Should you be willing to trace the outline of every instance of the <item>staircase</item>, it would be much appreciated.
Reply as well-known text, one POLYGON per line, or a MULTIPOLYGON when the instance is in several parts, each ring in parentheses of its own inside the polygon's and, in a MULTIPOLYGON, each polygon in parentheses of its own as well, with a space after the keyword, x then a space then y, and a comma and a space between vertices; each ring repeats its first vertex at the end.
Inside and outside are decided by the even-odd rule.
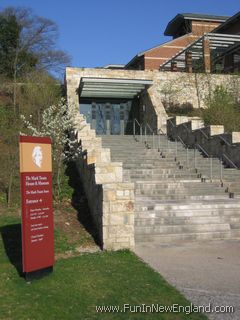
POLYGON ((172 142, 162 135, 159 142, 158 137, 148 137, 148 143, 137 141, 131 136, 102 136, 103 147, 111 148, 111 161, 123 161, 123 171, 124 181, 135 182, 135 243, 155 242, 164 243, 195 240, 228 239, 240 238, 240 170, 224 168, 217 159, 204 158, 201 153, 190 149, 186 150, 180 142, 172 142), (209 165, 212 161, 212 169, 209 165))

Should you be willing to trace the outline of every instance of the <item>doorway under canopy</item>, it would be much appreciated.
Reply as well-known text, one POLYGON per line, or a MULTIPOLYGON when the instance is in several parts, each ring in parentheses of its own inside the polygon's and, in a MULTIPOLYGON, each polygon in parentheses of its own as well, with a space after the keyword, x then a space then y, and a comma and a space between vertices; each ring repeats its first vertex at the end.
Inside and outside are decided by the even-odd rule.
POLYGON ((79 89, 80 109, 80 113, 84 115, 88 123, 90 123, 92 129, 95 129, 97 134, 101 135, 132 134, 133 118, 139 119, 139 101, 138 97, 141 92, 146 89, 152 84, 152 80, 120 79, 82 77, 80 83, 79 89))

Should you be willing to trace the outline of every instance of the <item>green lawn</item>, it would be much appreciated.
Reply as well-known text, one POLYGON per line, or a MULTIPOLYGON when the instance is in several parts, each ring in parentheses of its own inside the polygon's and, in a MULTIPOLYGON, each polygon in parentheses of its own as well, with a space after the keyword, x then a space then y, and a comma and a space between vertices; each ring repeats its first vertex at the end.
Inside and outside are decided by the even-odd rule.
MULTIPOLYGON (((0 244, 0 319, 27 319, 32 320, 37 319, 41 320, 56 319, 88 320, 95 319, 170 319, 174 320, 189 319, 207 319, 203 315, 195 314, 188 315, 169 313, 160 314, 154 313, 101 313, 96 313, 96 305, 119 305, 130 304, 131 306, 143 304, 171 305, 175 303, 182 305, 189 304, 184 297, 167 283, 159 274, 155 272, 132 253, 128 251, 108 252, 101 252, 90 254, 85 254, 67 259, 59 259, 56 263, 52 274, 41 279, 28 283, 20 277, 15 267, 19 254, 14 248, 19 240, 19 219, 14 217, 0 217, 1 235, 0 244), (10 259, 5 252, 10 253, 10 259), (5 247, 1 238, 4 238, 5 247), (15 232, 16 236, 10 234, 15 232)), ((64 237, 58 237, 56 244, 58 252, 67 248, 63 246, 64 237)))

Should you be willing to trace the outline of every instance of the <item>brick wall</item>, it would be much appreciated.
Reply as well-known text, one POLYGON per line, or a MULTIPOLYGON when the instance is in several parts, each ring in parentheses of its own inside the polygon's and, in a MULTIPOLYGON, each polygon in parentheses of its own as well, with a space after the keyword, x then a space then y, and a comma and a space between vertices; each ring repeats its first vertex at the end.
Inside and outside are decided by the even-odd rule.
POLYGON ((132 63, 126 69, 145 70, 159 70, 160 66, 170 58, 174 56, 188 45, 204 34, 211 31, 221 24, 219 22, 199 21, 192 21, 191 23, 192 33, 186 34, 180 37, 174 39, 147 51, 142 55, 144 56, 139 57, 132 63))
POLYGON ((172 40, 164 44, 152 49, 148 51, 144 54, 145 68, 145 70, 159 70, 160 66, 170 58, 176 54, 198 38, 197 36, 190 34, 188 34, 181 37, 172 40))
POLYGON ((202 35, 205 33, 211 32, 214 29, 218 27, 221 23, 217 22, 201 21, 193 21, 191 22, 192 26, 192 33, 195 35, 201 36, 202 35))

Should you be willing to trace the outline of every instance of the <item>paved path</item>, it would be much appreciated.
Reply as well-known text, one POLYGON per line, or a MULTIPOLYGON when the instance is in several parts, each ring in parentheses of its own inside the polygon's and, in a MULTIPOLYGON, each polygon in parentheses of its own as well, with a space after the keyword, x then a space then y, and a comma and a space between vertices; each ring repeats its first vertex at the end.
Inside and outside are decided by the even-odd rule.
POLYGON ((191 243, 175 245, 169 245, 161 246, 157 244, 137 245, 135 250, 136 254, 149 264, 156 270, 161 273, 166 280, 177 288, 191 301, 196 305, 208 305, 210 302, 213 306, 228 305, 233 305, 236 311, 232 314, 218 314, 214 313, 208 314, 209 319, 224 320, 232 319, 236 320, 240 320, 240 241, 230 241, 216 241, 196 243, 191 243))

